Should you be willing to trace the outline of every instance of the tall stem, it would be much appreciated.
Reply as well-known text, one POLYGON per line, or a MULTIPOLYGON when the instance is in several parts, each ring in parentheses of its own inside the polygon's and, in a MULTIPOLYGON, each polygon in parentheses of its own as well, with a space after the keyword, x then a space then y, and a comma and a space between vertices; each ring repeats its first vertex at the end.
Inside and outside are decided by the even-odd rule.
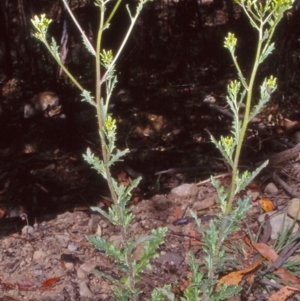
POLYGON ((259 64, 259 60, 261 56, 262 45, 263 31, 263 24, 259 27, 258 44, 254 64, 251 75, 249 85, 247 90, 246 105, 244 117, 238 143, 235 152, 232 173, 232 178, 229 197, 227 206, 225 212, 226 215, 230 214, 234 198, 235 197, 236 183, 235 178, 236 180, 238 169, 238 164, 241 152, 241 150, 247 128, 249 122, 248 118, 249 118, 251 106, 253 91, 254 84, 259 64))

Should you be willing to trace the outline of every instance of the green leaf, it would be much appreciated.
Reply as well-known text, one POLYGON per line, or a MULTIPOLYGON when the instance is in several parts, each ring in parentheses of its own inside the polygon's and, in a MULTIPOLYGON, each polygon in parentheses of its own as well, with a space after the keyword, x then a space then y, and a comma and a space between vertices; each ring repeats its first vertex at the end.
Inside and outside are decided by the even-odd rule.
POLYGON ((242 289, 242 287, 235 285, 236 286, 231 286, 221 285, 218 291, 216 292, 210 297, 209 301, 215 301, 226 300, 233 297, 234 296, 239 293, 242 289))
POLYGON ((261 55, 259 62, 260 65, 271 53, 272 53, 275 48, 274 43, 271 43, 267 48, 261 55))

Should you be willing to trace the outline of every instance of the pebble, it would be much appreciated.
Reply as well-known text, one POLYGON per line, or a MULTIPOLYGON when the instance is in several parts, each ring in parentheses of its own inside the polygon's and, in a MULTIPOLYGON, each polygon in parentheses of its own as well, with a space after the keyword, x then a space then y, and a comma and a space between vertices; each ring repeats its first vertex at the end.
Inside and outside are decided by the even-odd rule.
POLYGON ((300 218, 300 199, 296 198, 294 198, 289 202, 288 211, 288 215, 292 217, 292 218, 296 218, 299 222, 300 218))
POLYGON ((184 198, 193 197, 197 196, 199 189, 195 184, 188 184, 186 183, 181 185, 177 187, 176 187, 171 190, 171 195, 175 196, 173 197, 177 197, 184 198))
POLYGON ((27 236, 29 235, 34 236, 35 232, 34 233, 34 228, 31 226, 24 226, 22 229, 22 234, 23 236, 27 236))
POLYGON ((44 251, 42 250, 38 250, 34 252, 33 255, 33 260, 38 261, 41 259, 43 259, 49 255, 44 251))
MULTIPOLYGON (((280 232, 285 230, 290 227, 293 224, 294 220, 287 216, 286 213, 278 213, 274 214, 275 212, 274 211, 260 215, 258 219, 260 221, 258 222, 263 222, 266 214, 270 215, 270 222, 272 229, 271 235, 271 239, 277 239, 279 236, 280 232), (284 222, 284 227, 282 227, 282 226, 284 222)), ((297 224, 295 224, 292 233, 294 233, 298 231, 299 227, 297 224)))
POLYGON ((214 205, 216 201, 216 197, 218 197, 214 194, 204 199, 199 201, 199 200, 194 202, 192 206, 192 209, 196 211, 203 210, 209 208, 214 205))
POLYGON ((78 245, 74 243, 70 243, 68 246, 68 250, 72 252, 76 251, 78 249, 78 245))
POLYGON ((77 276, 79 279, 83 279, 87 278, 87 273, 79 267, 77 270, 77 276))
POLYGON ((97 267, 97 263, 93 261, 88 261, 90 262, 86 262, 81 265, 80 268, 84 271, 88 273, 92 270, 95 269, 96 265, 97 267))
POLYGON ((269 185, 268 183, 264 190, 264 193, 269 194, 274 194, 278 192, 278 190, 277 186, 273 183, 269 183, 269 185))
POLYGON ((80 296, 85 297, 92 298, 93 296, 92 292, 90 290, 87 286, 85 282, 83 281, 82 280, 79 284, 79 292, 80 296))
POLYGON ((70 262, 66 262, 65 265, 66 269, 69 270, 69 271, 74 269, 74 264, 70 262))

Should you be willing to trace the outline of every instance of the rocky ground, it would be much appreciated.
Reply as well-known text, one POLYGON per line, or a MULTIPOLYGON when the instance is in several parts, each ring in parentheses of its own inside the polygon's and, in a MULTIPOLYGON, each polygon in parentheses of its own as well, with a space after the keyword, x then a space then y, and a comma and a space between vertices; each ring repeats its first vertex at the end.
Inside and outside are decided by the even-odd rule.
MULTIPOLYGON (((6 136, 1 145, 1 179, 0 202, 1 209, 0 232, 0 300, 112 300, 112 284, 106 280, 89 273, 92 269, 98 269, 118 278, 123 276, 116 264, 101 251, 96 249, 88 242, 86 236, 98 234, 111 241, 118 246, 121 242, 120 231, 99 214, 89 209, 91 205, 107 209, 111 203, 105 182, 82 160, 82 154, 88 146, 97 153, 98 145, 94 126, 87 122, 77 123, 77 118, 61 120, 36 120, 23 124, 18 117, 4 123, 6 136)), ((130 229, 130 238, 148 234, 157 227, 168 227, 164 244, 158 250, 159 256, 152 261, 152 270, 145 270, 138 286, 142 291, 141 300, 148 298, 153 288, 170 283, 178 299, 186 287, 189 274, 188 253, 192 251, 204 272, 202 239, 189 210, 194 210, 202 221, 203 229, 220 211, 215 190, 210 183, 209 177, 214 176, 226 186, 229 182, 228 171, 220 155, 210 143, 208 132, 219 134, 227 129, 230 120, 213 104, 200 106, 192 99, 184 103, 185 111, 175 102, 159 110, 144 106, 132 111, 133 104, 122 106, 122 114, 114 111, 119 127, 119 148, 127 147, 130 151, 124 161, 113 169, 113 174, 119 183, 125 184, 141 175, 142 180, 129 205, 135 217, 130 229)), ((267 151, 270 144, 266 144, 258 153, 254 145, 259 145, 263 134, 266 141, 270 137, 265 126, 265 132, 253 136, 254 130, 250 129, 245 146, 246 151, 241 161, 244 168, 254 168, 249 158, 255 161, 270 158, 270 165, 244 193, 252 195, 252 206, 237 232, 225 242, 227 252, 236 260, 224 267, 224 273, 244 269, 254 263, 258 256, 249 242, 249 237, 256 237, 256 241, 266 243, 273 247, 283 224, 293 223, 293 218, 298 216, 299 178, 298 150, 296 144, 291 145, 281 139, 273 139, 272 153, 267 151), (260 223, 265 220, 264 211, 269 211, 270 221, 261 230, 260 223), (279 153, 279 158, 272 156, 275 152, 279 153), (262 233, 268 233, 262 241, 262 233), (288 149, 288 154, 281 151, 288 149)), ((276 285, 265 281, 262 275, 267 267, 262 266, 243 280, 244 289, 238 300, 268 300, 269 296, 285 284, 277 279, 276 285), (259 276, 251 283, 247 282, 255 272, 259 276)), ((134 250, 133 259, 139 259, 144 249, 139 246, 134 250)), ((297 248, 288 254, 298 261, 297 248)), ((296 294, 288 300, 299 300, 296 294)), ((298 277, 299 273, 296 269, 293 274, 298 277)))

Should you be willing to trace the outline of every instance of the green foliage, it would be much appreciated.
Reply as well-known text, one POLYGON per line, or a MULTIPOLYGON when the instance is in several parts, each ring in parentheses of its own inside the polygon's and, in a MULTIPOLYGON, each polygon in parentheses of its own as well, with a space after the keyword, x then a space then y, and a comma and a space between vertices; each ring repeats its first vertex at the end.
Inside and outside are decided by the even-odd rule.
MULTIPOLYGON (((232 169, 231 187, 227 188, 221 185, 212 178, 212 184, 216 188, 220 204, 221 212, 216 218, 210 221, 207 229, 203 230, 200 222, 195 213, 191 212, 202 235, 204 258, 207 273, 200 272, 194 257, 190 254, 191 286, 186 289, 181 300, 188 301, 207 301, 228 299, 240 291, 240 287, 223 285, 215 292, 215 286, 217 282, 217 272, 221 270, 224 263, 230 259, 225 256, 224 240, 236 230, 238 223, 244 216, 249 207, 250 195, 238 200, 237 206, 233 208, 233 202, 236 197, 268 163, 266 162, 252 172, 246 171, 240 173, 238 166, 242 145, 248 124, 263 108, 276 88, 276 79, 272 77, 264 80, 260 89, 260 98, 254 107, 252 103, 254 86, 258 67, 274 49, 274 45, 271 41, 276 27, 286 10, 290 9, 292 5, 291 0, 267 0, 263 2, 256 0, 236 0, 248 17, 252 26, 258 31, 258 40, 255 59, 249 82, 244 76, 240 68, 235 55, 237 40, 233 33, 229 33, 225 39, 224 46, 229 50, 238 73, 239 81, 235 80, 228 87, 227 102, 233 114, 231 136, 221 137, 220 141, 212 140, 232 169), (240 107, 245 103, 245 112, 243 118, 240 117, 240 107)), ((50 45, 48 41, 47 30, 51 22, 43 14, 39 19, 36 15, 32 22, 37 31, 34 35, 38 39, 43 42, 61 68, 81 91, 83 99, 95 107, 97 114, 101 144, 102 159, 95 156, 89 148, 83 158, 106 179, 113 199, 113 203, 107 212, 99 208, 93 207, 92 209, 99 212, 113 224, 119 227, 122 239, 121 246, 116 247, 110 242, 98 235, 86 237, 98 249, 103 250, 107 255, 112 257, 124 275, 120 280, 95 269, 91 273, 107 278, 115 285, 114 296, 117 300, 137 300, 140 292, 135 284, 140 280, 139 274, 146 268, 151 268, 150 260, 158 256, 156 250, 164 241, 167 228, 153 229, 150 235, 142 236, 133 241, 128 238, 129 226, 134 217, 127 205, 132 191, 138 184, 140 179, 136 179, 127 187, 118 184, 112 177, 110 171, 111 166, 126 154, 127 150, 117 150, 116 145, 116 122, 108 113, 108 106, 111 95, 117 81, 115 74, 115 64, 131 32, 143 5, 149 0, 139 0, 135 15, 127 8, 131 23, 117 53, 113 55, 112 51, 102 49, 101 44, 103 31, 108 29, 111 20, 120 4, 121 0, 116 1, 108 18, 105 19, 106 6, 111 0, 96 0, 95 5, 99 8, 100 20, 96 45, 96 49, 91 45, 68 6, 66 0, 62 0, 83 37, 83 42, 87 49, 95 57, 96 79, 95 97, 85 90, 61 62, 59 55, 59 48, 53 38, 50 45), (144 251, 139 260, 133 259, 133 252, 142 243, 144 251), (101 96, 103 83, 105 87, 105 95, 101 96)), ((163 287, 154 289, 151 300, 175 300, 175 296, 171 291, 170 284, 163 287)), ((285 243, 284 239, 278 243, 281 248, 285 243)))
MULTIPOLYGON (((276 89, 276 79, 271 76, 262 83, 260 91, 260 99, 256 105, 252 107, 252 96, 258 67, 274 49, 274 44, 270 42, 276 26, 282 17, 284 12, 291 7, 292 1, 268 0, 264 3, 254 0, 235 0, 243 8, 249 18, 252 25, 258 32, 258 40, 256 57, 251 74, 249 84, 242 73, 235 55, 237 40, 233 33, 229 33, 225 40, 224 45, 230 52, 238 73, 240 81, 234 80, 228 86, 227 102, 233 114, 232 129, 232 136, 222 137, 217 141, 212 137, 213 142, 222 154, 232 170, 231 184, 229 188, 222 186, 212 177, 211 182, 217 191, 221 212, 216 218, 210 221, 207 229, 203 230, 196 214, 192 211, 191 214, 196 222, 202 236, 203 250, 205 254, 203 258, 207 271, 207 275, 199 271, 199 267, 196 263, 193 256, 190 256, 190 267, 192 272, 191 281, 191 286, 186 289, 181 300, 187 301, 220 300, 228 299, 236 294, 242 289, 238 286, 231 286, 221 285, 218 291, 214 290, 216 282, 216 274, 229 259, 225 257, 224 240, 237 229, 238 222, 242 220, 250 206, 251 195, 237 200, 237 206, 233 208, 233 201, 240 192, 244 190, 247 186, 268 163, 266 162, 252 172, 247 171, 239 172, 238 165, 242 145, 248 124, 262 109, 269 100, 271 95, 276 89), (246 107, 243 119, 239 116, 242 103, 246 107)), ((173 296, 169 296, 168 287, 164 287, 161 291, 154 290, 158 298, 153 300, 162 300, 163 295, 170 300, 174 300, 173 296)), ((278 245, 284 245, 281 240, 278 245)))
POLYGON ((111 0, 99 0, 95 1, 95 5, 99 8, 100 14, 100 23, 95 51, 82 30, 65 0, 63 0, 67 10, 81 33, 83 37, 83 43, 86 47, 89 53, 95 56, 96 64, 96 77, 102 80, 96 80, 96 84, 95 99, 90 92, 85 90, 63 64, 60 59, 59 52, 59 48, 53 37, 50 45, 47 40, 47 31, 51 21, 43 15, 39 18, 37 16, 31 21, 36 29, 35 37, 44 43, 46 47, 63 70, 81 91, 83 100, 96 107, 101 145, 102 159, 98 158, 89 148, 83 158, 101 175, 106 179, 113 199, 113 203, 107 212, 99 208, 92 207, 93 211, 97 211, 110 221, 114 225, 120 227, 122 239, 122 244, 120 248, 114 246, 113 243, 108 241, 99 235, 87 237, 88 241, 98 249, 105 251, 106 255, 112 256, 119 267, 126 275, 119 280, 113 277, 100 271, 92 271, 93 274, 105 277, 115 284, 114 295, 117 300, 137 300, 140 291, 136 288, 136 284, 140 279, 139 275, 146 268, 151 269, 150 260, 158 256, 156 250, 163 242, 168 228, 161 228, 152 230, 151 234, 143 236, 132 242, 128 237, 128 232, 129 226, 134 217, 127 205, 131 197, 132 190, 137 187, 140 178, 134 180, 129 186, 119 185, 112 177, 110 171, 111 166, 121 159, 129 150, 118 150, 116 147, 116 122, 108 113, 108 109, 109 101, 116 83, 117 79, 115 75, 115 64, 124 46, 143 7, 150 0, 139 0, 136 9, 136 13, 133 17, 127 5, 127 8, 131 22, 127 33, 115 57, 111 50, 107 50, 101 49, 102 33, 109 27, 109 23, 114 15, 121 1, 119 0, 115 3, 113 8, 109 16, 105 21, 105 13, 107 5, 111 0), (133 260, 133 252, 139 244, 143 244, 144 251, 139 261, 133 260), (101 98, 102 85, 105 85, 105 95, 101 98), (101 73, 103 67, 105 72, 101 79, 101 73))

